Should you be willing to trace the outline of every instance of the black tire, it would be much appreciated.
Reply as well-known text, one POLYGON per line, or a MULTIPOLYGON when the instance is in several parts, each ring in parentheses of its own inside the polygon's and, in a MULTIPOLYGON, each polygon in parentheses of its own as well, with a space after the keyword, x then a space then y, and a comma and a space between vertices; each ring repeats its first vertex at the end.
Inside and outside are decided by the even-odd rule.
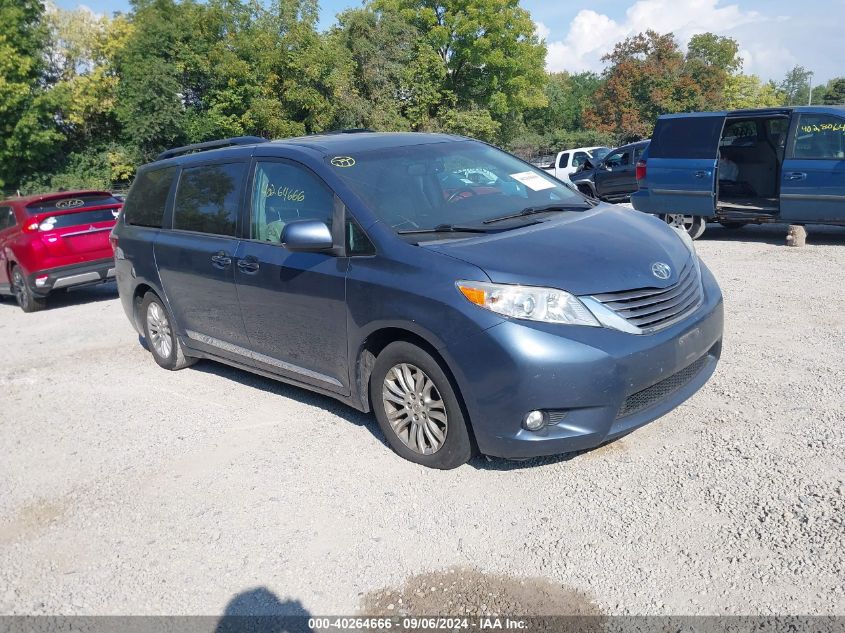
POLYGON ((743 222, 726 222, 728 221, 723 222, 719 222, 724 228, 731 229, 738 229, 744 227, 749 223, 743 222))
POLYGON ((432 468, 447 470, 465 464, 473 455, 473 445, 462 408, 453 386, 441 365, 425 351, 410 343, 399 341, 386 346, 376 359, 370 378, 369 388, 371 404, 378 422, 391 448, 400 456, 410 461, 432 468), (431 397, 416 401, 424 409, 418 413, 426 419, 425 411, 436 412, 439 416, 436 423, 434 415, 418 424, 410 421, 412 402, 408 402, 407 430, 409 438, 403 439, 390 422, 387 407, 395 408, 390 415, 396 415, 397 406, 385 401, 386 380, 389 372, 394 376, 393 369, 403 365, 410 366, 420 371, 434 386, 429 391, 431 397), (435 426, 444 437, 433 451, 429 440, 438 441, 428 429, 435 426), (422 429, 411 439, 413 428, 422 429), (419 442, 414 439, 422 439, 423 451, 419 450, 419 442), (439 426, 441 417, 446 427, 439 426), (426 445, 430 452, 424 453, 426 445), (424 403, 432 404, 431 408, 424 403), (418 447, 412 448, 410 443, 418 447), (441 408, 445 414, 440 413, 441 408))
POLYGON ((19 306, 25 314, 40 311, 46 307, 46 298, 42 297, 37 297, 27 283, 22 271, 18 266, 14 266, 11 272, 12 291, 19 306))
POLYGON ((179 370, 194 364, 197 359, 185 355, 184 350, 174 330, 172 317, 158 296, 152 292, 148 292, 141 302, 139 315, 143 326, 147 347, 157 364, 168 370, 179 370), (165 341, 169 341, 169 345, 165 345, 165 341))

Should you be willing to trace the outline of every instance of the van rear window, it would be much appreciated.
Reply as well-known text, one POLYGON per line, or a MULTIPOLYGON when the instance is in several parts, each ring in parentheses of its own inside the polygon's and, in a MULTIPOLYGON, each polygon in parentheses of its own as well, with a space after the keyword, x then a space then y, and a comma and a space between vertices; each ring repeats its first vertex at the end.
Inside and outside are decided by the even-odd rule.
POLYGON ((145 171, 138 175, 127 197, 124 208, 124 220, 127 224, 155 228, 161 228, 167 200, 177 171, 176 166, 145 171))
POLYGON ((684 117, 659 119, 655 128, 649 151, 649 157, 656 158, 707 159, 716 159, 718 146, 724 121, 724 116, 703 116, 699 117, 684 117))

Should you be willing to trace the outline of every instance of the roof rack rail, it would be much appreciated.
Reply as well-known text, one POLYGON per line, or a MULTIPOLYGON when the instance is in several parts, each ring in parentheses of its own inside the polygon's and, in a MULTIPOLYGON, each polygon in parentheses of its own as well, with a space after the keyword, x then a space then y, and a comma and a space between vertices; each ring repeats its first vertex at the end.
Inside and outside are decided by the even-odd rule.
POLYGON ((163 152, 157 156, 156 160, 162 160, 171 158, 193 152, 240 145, 248 145, 267 142, 267 139, 255 136, 242 136, 194 144, 170 149, 163 152))
POLYGON ((321 133, 324 135, 354 134, 361 133, 370 133, 376 131, 368 128, 348 128, 346 129, 341 129, 328 131, 321 133))

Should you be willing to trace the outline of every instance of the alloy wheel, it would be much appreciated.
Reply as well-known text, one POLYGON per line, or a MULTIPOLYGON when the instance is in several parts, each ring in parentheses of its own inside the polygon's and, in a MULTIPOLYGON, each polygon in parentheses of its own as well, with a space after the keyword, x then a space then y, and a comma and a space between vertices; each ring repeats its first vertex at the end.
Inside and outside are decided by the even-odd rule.
POLYGON ((172 341, 170 324, 166 314, 160 304, 156 302, 151 302, 147 309, 147 327, 150 339, 150 343, 158 355, 162 358, 166 359, 170 357, 172 350, 172 341))
POLYGON ((382 395, 384 409, 391 427, 398 438, 409 448, 415 452, 424 455, 434 454, 444 445, 448 430, 448 420, 445 403, 431 378, 417 366, 407 363, 401 363, 392 367, 387 373, 383 382, 382 395))

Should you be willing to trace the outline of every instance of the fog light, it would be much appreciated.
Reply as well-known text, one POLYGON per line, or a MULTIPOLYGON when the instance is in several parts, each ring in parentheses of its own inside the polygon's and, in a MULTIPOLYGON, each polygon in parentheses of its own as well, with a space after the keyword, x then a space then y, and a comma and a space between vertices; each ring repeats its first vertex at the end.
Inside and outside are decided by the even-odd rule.
POLYGON ((35 279, 35 285, 38 287, 43 287, 47 284, 48 278, 47 274, 43 276, 40 276, 35 279))
POLYGON ((525 417, 523 422, 523 426, 530 431, 536 431, 542 428, 546 423, 546 419, 544 413, 541 411, 536 410, 528 413, 525 417))

